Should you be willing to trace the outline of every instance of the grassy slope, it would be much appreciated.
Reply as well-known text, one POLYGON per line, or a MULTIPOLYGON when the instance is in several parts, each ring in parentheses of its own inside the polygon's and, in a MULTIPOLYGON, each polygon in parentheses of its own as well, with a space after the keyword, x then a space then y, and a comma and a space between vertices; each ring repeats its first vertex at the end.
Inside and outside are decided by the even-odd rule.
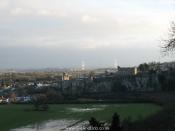
POLYGON ((101 105, 97 105, 85 104, 78 105, 64 104, 66 105, 60 104, 62 105, 50 105, 50 110, 47 112, 27 111, 25 110, 32 108, 32 105, 0 105, 0 131, 6 131, 10 129, 18 127, 23 126, 37 122, 40 122, 45 120, 54 119, 76 119, 87 120, 92 116, 96 117, 99 120, 105 120, 110 121, 111 117, 114 112, 116 112, 120 114, 122 119, 129 117, 132 117, 133 120, 135 120, 139 117, 143 117, 144 118, 151 115, 160 110, 161 110, 161 107, 151 104, 111 104, 104 108, 104 110, 101 110, 93 112, 83 112, 85 113, 79 112, 72 112, 68 109, 70 108, 74 108, 97 107, 101 105))

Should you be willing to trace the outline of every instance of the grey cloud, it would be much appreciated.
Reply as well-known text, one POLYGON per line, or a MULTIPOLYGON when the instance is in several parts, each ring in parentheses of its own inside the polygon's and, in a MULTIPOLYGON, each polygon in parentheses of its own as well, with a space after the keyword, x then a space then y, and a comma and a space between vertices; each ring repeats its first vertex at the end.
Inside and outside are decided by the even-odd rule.
MULTIPOLYGON (((80 0, 73 2, 69 0, 67 2, 59 0, 53 0, 53 3, 47 0, 34 0, 28 1, 20 0, 16 0, 8 3, 5 8, 0 7, 0 60, 1 58, 0 68, 31 67, 43 67, 66 66, 66 67, 73 66, 79 66, 79 65, 83 59, 88 66, 108 66, 113 64, 113 59, 117 58, 121 65, 136 65, 142 62, 149 61, 158 60, 159 54, 158 47, 159 41, 168 28, 169 21, 174 15, 174 9, 169 9, 171 5, 165 2, 166 6, 159 0, 157 2, 149 0, 150 1, 128 0, 124 2, 120 0, 114 0, 106 1, 96 0, 92 1, 86 0, 83 2, 80 0), (156 8, 153 7, 157 4, 156 8)), ((171 2, 173 1, 169 0, 167 1, 171 2)))
POLYGON ((157 60, 159 55, 157 51, 157 54, 154 50, 146 49, 134 49, 132 48, 128 49, 122 48, 124 49, 110 49, 112 48, 93 50, 83 50, 64 48, 57 48, 53 49, 43 48, 25 47, 19 46, 21 47, 1 47, 0 50, 0 56, 1 62, 0 67, 3 68, 35 68, 56 67, 79 67, 81 63, 82 60, 84 60, 87 66, 90 67, 105 67, 112 66, 113 64, 113 60, 116 58, 121 66, 127 66, 131 65, 131 66, 139 64, 140 62, 151 61, 157 60), (154 51, 154 56, 153 54, 154 51))

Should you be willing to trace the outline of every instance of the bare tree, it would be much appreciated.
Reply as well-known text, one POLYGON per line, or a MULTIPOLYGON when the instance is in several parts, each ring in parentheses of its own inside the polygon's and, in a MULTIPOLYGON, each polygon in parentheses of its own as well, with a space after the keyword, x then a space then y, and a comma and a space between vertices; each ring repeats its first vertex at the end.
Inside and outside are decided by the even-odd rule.
POLYGON ((166 52, 171 52, 175 50, 175 22, 172 22, 171 25, 171 27, 169 31, 169 38, 166 40, 164 40, 163 51, 166 52))
POLYGON ((33 96, 33 101, 32 101, 34 105, 35 110, 38 111, 47 111, 49 109, 47 96, 44 94, 36 94, 34 95, 33 96))

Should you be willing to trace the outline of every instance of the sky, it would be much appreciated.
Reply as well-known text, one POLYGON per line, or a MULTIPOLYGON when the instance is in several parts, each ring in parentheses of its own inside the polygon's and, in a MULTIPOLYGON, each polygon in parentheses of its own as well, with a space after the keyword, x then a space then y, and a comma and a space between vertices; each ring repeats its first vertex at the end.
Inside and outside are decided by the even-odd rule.
POLYGON ((136 66, 141 63, 145 62, 160 61, 170 61, 174 60, 174 56, 162 57, 160 46, 162 45, 162 41, 168 37, 168 29, 169 31, 171 21, 175 20, 175 0, 0 0, 0 69, 19 68, 32 68, 79 67, 84 60, 86 67, 108 67, 113 66, 115 60, 117 60, 119 66, 136 66))

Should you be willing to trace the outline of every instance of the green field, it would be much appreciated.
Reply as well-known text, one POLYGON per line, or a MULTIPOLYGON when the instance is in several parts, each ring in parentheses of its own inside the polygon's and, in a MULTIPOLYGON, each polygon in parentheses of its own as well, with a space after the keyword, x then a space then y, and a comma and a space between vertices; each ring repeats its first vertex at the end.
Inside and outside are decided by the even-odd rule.
POLYGON ((122 119, 130 117, 133 119, 131 120, 136 120, 142 117, 143 118, 147 117, 161 110, 161 107, 157 105, 151 104, 100 104, 70 104, 61 104, 57 105, 50 105, 50 110, 46 112, 42 111, 40 112, 29 110, 32 109, 32 105, 0 105, 0 131, 7 131, 10 129, 16 128, 30 124, 43 121, 52 119, 53 120, 60 119, 64 119, 85 120, 89 120, 90 117, 95 117, 99 120, 110 121, 113 114, 113 113, 118 112, 116 113, 120 114, 121 118, 122 119), (98 110, 93 110, 87 111, 89 109, 96 109, 98 110), (80 111, 82 110, 80 109, 84 110, 86 111, 80 111))

